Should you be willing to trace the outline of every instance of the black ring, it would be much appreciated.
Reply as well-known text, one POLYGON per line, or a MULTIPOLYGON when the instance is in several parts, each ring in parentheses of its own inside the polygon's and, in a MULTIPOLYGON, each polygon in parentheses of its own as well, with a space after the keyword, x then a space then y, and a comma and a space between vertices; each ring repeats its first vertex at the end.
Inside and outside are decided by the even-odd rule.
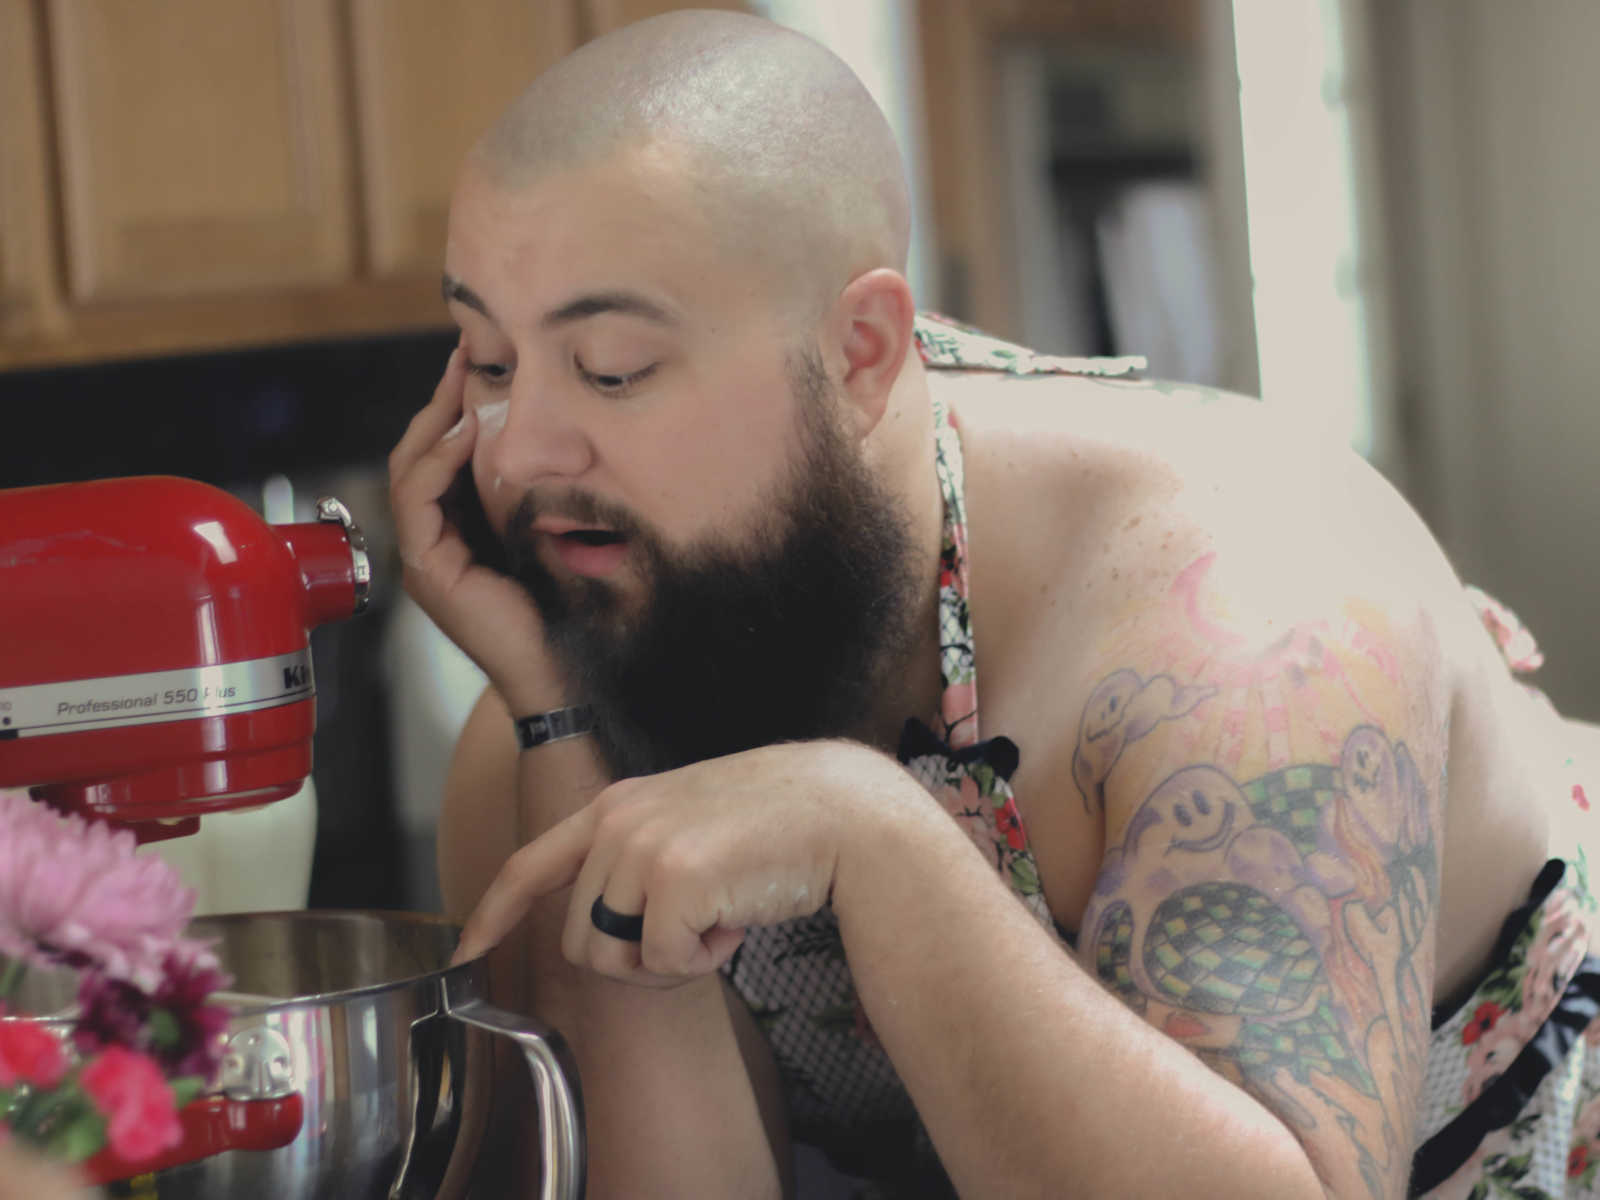
POLYGON ((590 914, 592 923, 600 932, 623 941, 636 942, 642 941, 644 919, 643 915, 626 915, 618 913, 605 904, 603 896, 597 896, 593 903, 590 914))

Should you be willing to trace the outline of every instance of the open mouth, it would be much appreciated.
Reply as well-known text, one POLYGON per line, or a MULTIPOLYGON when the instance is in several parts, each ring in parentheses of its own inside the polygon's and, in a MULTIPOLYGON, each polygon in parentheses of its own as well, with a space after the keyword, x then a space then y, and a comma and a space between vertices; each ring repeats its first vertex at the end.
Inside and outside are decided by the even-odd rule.
POLYGON ((604 529, 576 529, 557 535, 562 541, 593 547, 599 547, 619 544, 626 540, 624 535, 604 529))
POLYGON ((592 528, 545 529, 556 557, 566 569, 578 575, 592 577, 602 577, 612 574, 623 562, 629 553, 627 536, 612 530, 592 528))

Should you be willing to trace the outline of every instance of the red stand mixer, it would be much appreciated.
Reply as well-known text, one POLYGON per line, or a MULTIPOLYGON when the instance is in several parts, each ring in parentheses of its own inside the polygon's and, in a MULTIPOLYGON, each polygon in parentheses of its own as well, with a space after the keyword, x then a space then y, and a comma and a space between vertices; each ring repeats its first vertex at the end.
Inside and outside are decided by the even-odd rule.
POLYGON ((25 787, 59 809, 130 825, 142 842, 195 832, 205 812, 257 806, 291 796, 310 773, 315 707, 308 630, 364 610, 372 577, 363 537, 344 505, 332 498, 319 501, 317 522, 272 526, 228 492, 185 478, 135 477, 0 491, 0 787, 25 787))
MULTIPOLYGON (((337 499, 319 501, 317 522, 273 526, 227 492, 179 477, 138 477, 0 491, 0 788, 24 787, 55 808, 130 827, 142 842, 195 833, 204 814, 259 806, 293 796, 310 772, 315 711, 308 631, 364 609, 372 576, 362 533, 337 499)), ((215 1088, 182 1110, 183 1143, 154 1162, 123 1163, 107 1148, 84 1166, 98 1183, 140 1175, 162 1197, 261 1200, 305 1196, 414 1198, 508 1194, 490 1145, 495 1039, 509 1039, 524 1061, 538 1117, 510 1135, 520 1149, 534 1129, 541 1198, 581 1200, 586 1172, 582 1109, 576 1066, 557 1032, 488 1004, 487 960, 451 964, 458 930, 441 916, 303 911, 208 916, 191 922, 189 934, 212 942, 243 997, 232 1003, 228 1047, 215 1088)), ((69 978, 31 973, 24 982, 22 1013, 64 1013, 74 1002, 69 978)))

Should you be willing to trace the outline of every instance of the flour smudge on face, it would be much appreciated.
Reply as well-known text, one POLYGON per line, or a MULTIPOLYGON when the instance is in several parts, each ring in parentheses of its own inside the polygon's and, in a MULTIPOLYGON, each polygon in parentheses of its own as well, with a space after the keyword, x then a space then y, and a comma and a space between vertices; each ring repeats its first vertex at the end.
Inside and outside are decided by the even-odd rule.
POLYGON ((498 400, 480 405, 476 410, 479 423, 480 436, 489 437, 497 436, 504 427, 508 418, 509 400, 498 400))

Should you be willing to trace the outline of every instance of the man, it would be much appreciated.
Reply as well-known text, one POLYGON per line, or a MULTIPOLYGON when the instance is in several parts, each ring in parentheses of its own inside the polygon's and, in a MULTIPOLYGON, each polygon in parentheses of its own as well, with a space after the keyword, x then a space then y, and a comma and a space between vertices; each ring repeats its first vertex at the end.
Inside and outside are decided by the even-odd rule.
POLYGON ((796 1143, 891 1194, 986 1196, 1390 1196, 1517 1175, 1517 1186, 1564 1187, 1583 1064, 1539 1071, 1521 1048, 1554 1037, 1561 1060, 1585 1025, 1587 893, 1575 864, 1546 864, 1552 805, 1569 796, 1553 718, 1527 697, 1438 548, 1401 500, 1363 464, 1254 405, 1219 396, 1202 402, 1114 378, 1118 365, 1043 360, 916 315, 904 280, 908 205, 884 119, 843 64, 809 41, 750 17, 686 12, 642 23, 588 45, 537 80, 472 151, 453 202, 444 283, 462 343, 390 461, 408 589, 491 679, 461 738, 440 824, 443 890, 467 923, 459 954, 495 951, 529 1005, 570 1039, 583 1075, 591 1196, 778 1196, 795 1188, 796 1143))

